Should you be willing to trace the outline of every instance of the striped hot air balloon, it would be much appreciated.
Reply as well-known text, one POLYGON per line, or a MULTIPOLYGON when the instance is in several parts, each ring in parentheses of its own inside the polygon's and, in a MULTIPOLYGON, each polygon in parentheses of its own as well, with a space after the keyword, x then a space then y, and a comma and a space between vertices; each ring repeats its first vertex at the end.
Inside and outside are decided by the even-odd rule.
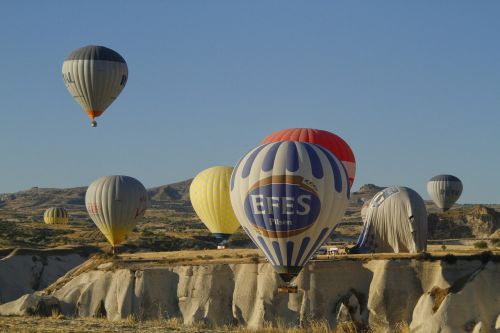
POLYGON ((118 96, 125 86, 128 76, 128 68, 126 63, 122 56, 113 50, 103 46, 90 45, 77 49, 68 56, 63 63, 62 70, 63 79, 66 86, 70 93, 85 111, 91 120, 93 128, 97 125, 95 118, 100 116, 111 104, 118 96))
POLYGON ((215 166, 207 169, 199 173, 193 180, 190 186, 190 200, 196 213, 201 220, 220 243, 222 247, 229 237, 238 229, 240 225, 234 214, 231 204, 229 193, 229 183, 233 167, 223 166, 215 166))
POLYGON ((291 129, 286 129, 275 132, 266 137, 261 143, 263 144, 280 141, 295 141, 306 142, 321 145, 339 158, 346 169, 349 176, 349 183, 351 187, 355 179, 356 167, 356 163, 354 155, 349 145, 340 137, 330 132, 323 130, 308 128, 289 128, 291 129))
POLYGON ((431 198, 434 202, 442 211, 446 211, 450 209, 460 196, 462 192, 463 188, 462 182, 456 177, 452 175, 443 174, 431 178, 427 184, 427 190, 431 198))
POLYGON ((349 189, 347 173, 337 157, 321 146, 302 142, 286 141, 262 145, 252 150, 243 157, 235 168, 231 177, 230 192, 233 209, 244 230, 261 250, 284 281, 288 283, 294 278, 317 250, 328 238, 343 215, 347 207, 349 198, 349 189))
POLYGON ((68 224, 69 222, 69 217, 67 212, 65 208, 59 207, 52 207, 47 209, 46 209, 44 213, 44 222, 47 224, 68 224))
POLYGON ((137 179, 126 176, 106 176, 98 179, 91 183, 87 190, 85 198, 85 202, 88 213, 95 224, 107 239, 112 246, 114 252, 114 247, 125 240, 127 235, 135 226, 144 214, 148 204, 148 197, 146 189, 137 179))

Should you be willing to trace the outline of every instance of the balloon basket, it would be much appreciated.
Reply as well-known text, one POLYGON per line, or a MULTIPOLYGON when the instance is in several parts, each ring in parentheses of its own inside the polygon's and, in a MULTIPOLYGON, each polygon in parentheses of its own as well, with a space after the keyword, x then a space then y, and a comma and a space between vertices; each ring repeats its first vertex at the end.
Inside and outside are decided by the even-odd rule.
POLYGON ((296 286, 291 285, 289 286, 279 286, 278 289, 278 293, 282 293, 286 294, 297 293, 298 291, 298 287, 296 286))

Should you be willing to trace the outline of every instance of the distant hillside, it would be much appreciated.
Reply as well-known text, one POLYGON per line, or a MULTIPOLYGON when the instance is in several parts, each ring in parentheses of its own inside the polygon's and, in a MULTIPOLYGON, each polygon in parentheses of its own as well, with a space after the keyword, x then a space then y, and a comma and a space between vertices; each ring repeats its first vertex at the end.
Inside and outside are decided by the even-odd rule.
POLYGON ((84 207, 85 203, 85 197, 86 187, 81 187, 62 189, 33 187, 32 189, 6 194, 0 194, 0 208, 19 209, 31 209, 44 208, 52 206, 62 206, 75 209, 80 207, 84 207))
MULTIPOLYGON (((85 195, 87 187, 79 187, 62 189, 50 188, 43 188, 33 187, 33 188, 13 193, 0 194, 0 208, 17 209, 41 209, 53 206, 62 206, 71 209, 85 209, 85 195)), ((148 194, 152 204, 157 206, 168 205, 178 201, 185 202, 189 202, 189 186, 192 180, 191 179, 171 184, 148 189, 148 194)))
POLYGON ((189 187, 193 179, 189 179, 187 180, 167 185, 163 185, 161 186, 148 189, 148 193, 149 197, 152 202, 161 202, 177 200, 185 201, 189 201, 189 187))
POLYGON ((494 234, 500 227, 500 213, 493 209, 482 205, 475 205, 475 206, 459 209, 454 209, 440 214, 432 213, 428 215, 428 226, 429 234, 431 239, 443 239, 466 238, 498 238, 498 231, 496 237, 494 234))
MULTIPOLYGON (((429 239, 460 238, 470 238, 475 237, 480 238, 489 237, 500 228, 500 213, 493 208, 477 205, 455 205, 449 212, 441 213, 432 201, 425 201, 429 215, 429 239)), ((23 211, 25 216, 40 214, 43 209, 52 206, 62 206, 72 210, 81 211, 81 218, 86 218, 85 205, 85 195, 86 187, 79 187, 63 189, 47 188, 39 188, 35 187, 28 190, 5 194, 0 194, 0 209, 8 209, 14 211, 23 211)), ((176 183, 150 188, 148 192, 151 204, 150 210, 164 209, 185 214, 195 215, 189 200, 189 189, 192 179, 187 179, 176 183)), ((371 199, 377 193, 386 187, 370 184, 365 184, 360 187, 358 191, 352 192, 350 203, 343 219, 344 222, 352 222, 360 226, 352 231, 356 234, 360 232, 361 224, 360 210, 364 202, 371 199)))

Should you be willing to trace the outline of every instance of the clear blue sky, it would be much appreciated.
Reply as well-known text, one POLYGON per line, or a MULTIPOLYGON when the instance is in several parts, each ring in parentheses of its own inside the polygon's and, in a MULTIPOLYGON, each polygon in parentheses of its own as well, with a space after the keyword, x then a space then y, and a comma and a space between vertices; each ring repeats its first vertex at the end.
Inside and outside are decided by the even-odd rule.
POLYGON ((428 199, 425 187, 427 180, 436 174, 451 173, 462 179, 465 188, 460 203, 500 203, 500 2, 494 1, 120 1, 12 1, 2 1, 0 13, 0 150, 0 194, 33 187, 69 187, 86 185, 101 175, 124 174, 136 177, 149 187, 187 179, 203 169, 215 165, 231 165, 269 133, 286 127, 312 127, 331 131, 343 137, 355 152, 358 168, 353 190, 366 183, 410 186, 428 199), (119 52, 128 61, 129 80, 122 94, 99 120, 99 128, 92 129, 85 114, 68 93, 61 78, 61 63, 72 50, 90 44, 105 45, 119 52))

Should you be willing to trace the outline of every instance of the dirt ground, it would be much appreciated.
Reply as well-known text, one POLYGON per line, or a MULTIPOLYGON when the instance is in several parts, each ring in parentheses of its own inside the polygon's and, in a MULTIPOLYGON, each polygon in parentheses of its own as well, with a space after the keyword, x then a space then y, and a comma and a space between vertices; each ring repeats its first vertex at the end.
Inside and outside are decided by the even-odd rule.
MULTIPOLYGON (((201 324, 190 326, 185 326, 177 319, 160 320, 137 322, 133 320, 113 321, 109 321, 105 319, 86 318, 42 317, 0 317, 0 332, 39 333, 51 333, 102 332, 138 333, 173 332, 202 333, 213 333, 217 332, 224 333, 355 333, 362 332, 355 327, 353 323, 347 323, 333 330, 328 327, 328 325, 322 322, 314 323, 309 327, 305 328, 280 326, 276 327, 269 326, 258 329, 249 329, 241 327, 228 326, 213 328, 208 328, 201 324)), ((405 333, 409 332, 407 325, 402 325, 401 329, 394 333, 405 333)), ((370 330, 366 333, 380 333, 376 330, 370 330)))
POLYGON ((225 332, 229 333, 236 332, 243 332, 240 330, 229 328, 231 327, 213 329, 207 328, 200 325, 196 326, 185 326, 177 320, 165 320, 143 321, 140 322, 132 320, 110 321, 105 319, 85 318, 71 318, 17 317, 0 317, 0 332, 18 332, 22 333, 41 332, 69 332, 73 333, 90 332, 118 332, 122 333, 143 332, 185 332, 192 333, 197 332, 201 333, 218 332, 225 332))
POLYGON ((54 333, 59 332, 63 333, 70 332, 121 332, 125 333, 140 332, 218 332, 221 330, 212 330, 194 326, 190 327, 184 326, 177 322, 172 320, 135 322, 131 320, 117 321, 109 321, 104 319, 80 318, 70 318, 72 319, 63 318, 20 317, 0 317, 0 332, 18 332, 22 333, 41 332, 47 332, 54 333))

